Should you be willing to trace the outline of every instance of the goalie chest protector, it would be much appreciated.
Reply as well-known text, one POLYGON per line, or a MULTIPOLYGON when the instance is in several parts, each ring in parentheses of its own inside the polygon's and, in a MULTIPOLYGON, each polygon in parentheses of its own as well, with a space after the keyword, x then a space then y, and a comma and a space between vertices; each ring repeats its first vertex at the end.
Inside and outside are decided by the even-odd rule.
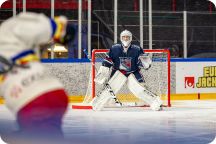
POLYGON ((110 60, 111 59, 113 61, 114 65, 114 69, 119 70, 123 70, 129 72, 135 71, 139 69, 138 64, 138 59, 140 55, 144 54, 143 49, 140 47, 136 45, 130 44, 132 45, 128 48, 127 52, 124 52, 124 50, 121 44, 116 44, 114 45, 113 45, 108 54, 110 60))

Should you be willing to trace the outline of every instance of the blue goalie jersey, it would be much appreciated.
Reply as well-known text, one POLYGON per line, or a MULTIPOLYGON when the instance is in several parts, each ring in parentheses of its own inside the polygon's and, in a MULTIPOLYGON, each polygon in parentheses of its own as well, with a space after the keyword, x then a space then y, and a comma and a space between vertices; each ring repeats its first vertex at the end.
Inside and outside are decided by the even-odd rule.
POLYGON ((112 66, 112 71, 113 69, 111 76, 114 74, 116 70, 118 70, 124 74, 125 76, 129 76, 132 72, 134 74, 136 78, 139 82, 143 82, 143 78, 141 74, 138 72, 140 71, 139 64, 140 66, 139 56, 143 55, 144 53, 142 48, 136 45, 130 44, 132 45, 128 48, 127 52, 124 52, 124 49, 121 44, 114 44, 110 49, 106 58, 103 62, 103 66, 110 67, 112 66))

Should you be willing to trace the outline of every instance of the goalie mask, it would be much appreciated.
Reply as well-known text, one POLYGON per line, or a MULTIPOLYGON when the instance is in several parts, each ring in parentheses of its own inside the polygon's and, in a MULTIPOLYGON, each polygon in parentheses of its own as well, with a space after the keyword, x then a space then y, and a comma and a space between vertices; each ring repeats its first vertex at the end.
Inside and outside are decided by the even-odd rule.
POLYGON ((123 46, 123 47, 128 48, 130 46, 132 39, 132 33, 130 31, 126 30, 125 30, 121 32, 120 37, 121 42, 123 46))

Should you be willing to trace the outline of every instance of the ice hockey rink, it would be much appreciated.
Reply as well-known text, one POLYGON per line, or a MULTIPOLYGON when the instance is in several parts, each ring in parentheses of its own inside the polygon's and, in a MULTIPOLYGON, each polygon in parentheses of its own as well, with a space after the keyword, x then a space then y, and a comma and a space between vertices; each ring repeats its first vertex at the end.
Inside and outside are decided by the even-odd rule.
MULTIPOLYGON (((90 110, 72 110, 70 105, 68 106, 68 110, 65 116, 62 128, 63 128, 65 139, 69 140, 71 144, 207 144, 213 141, 216 135, 216 114, 215 100, 195 100, 191 101, 172 101, 172 107, 163 109, 163 111, 153 111, 148 108, 138 107, 140 108, 107 108, 102 111, 97 112, 90 110)), ((0 115, 1 113, 0 122, 1 132, 9 132, 17 129, 15 119, 12 114, 8 111, 4 105, 0 105, 0 115)))

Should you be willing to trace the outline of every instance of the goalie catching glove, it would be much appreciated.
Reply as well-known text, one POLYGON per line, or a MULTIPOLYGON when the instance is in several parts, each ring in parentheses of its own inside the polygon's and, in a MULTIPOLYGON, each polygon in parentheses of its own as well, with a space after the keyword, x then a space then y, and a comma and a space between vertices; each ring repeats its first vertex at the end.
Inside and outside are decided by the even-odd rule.
POLYGON ((141 68, 145 68, 143 69, 148 70, 151 66, 152 61, 150 56, 148 55, 143 55, 139 57, 139 67, 141 68))

